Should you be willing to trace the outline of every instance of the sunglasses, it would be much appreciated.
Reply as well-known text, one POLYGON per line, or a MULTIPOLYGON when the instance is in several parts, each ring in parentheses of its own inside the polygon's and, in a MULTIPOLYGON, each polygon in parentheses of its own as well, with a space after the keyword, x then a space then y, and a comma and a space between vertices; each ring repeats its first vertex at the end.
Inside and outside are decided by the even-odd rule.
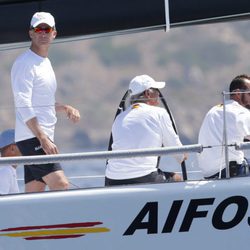
POLYGON ((40 33, 44 32, 48 34, 49 33, 50 33, 55 29, 51 27, 41 28, 43 27, 33 27, 35 28, 31 28, 33 29, 35 33, 40 33))

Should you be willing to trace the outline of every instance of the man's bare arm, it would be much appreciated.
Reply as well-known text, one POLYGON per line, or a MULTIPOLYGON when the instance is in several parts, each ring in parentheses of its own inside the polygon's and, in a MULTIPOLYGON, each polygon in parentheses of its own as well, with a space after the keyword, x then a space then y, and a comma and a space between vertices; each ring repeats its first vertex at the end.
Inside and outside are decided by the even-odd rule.
POLYGON ((59 104, 61 103, 57 103, 56 102, 55 107, 56 112, 64 112, 66 114, 67 118, 71 120, 71 121, 75 123, 79 121, 80 119, 80 114, 78 110, 73 107, 69 105, 59 104))

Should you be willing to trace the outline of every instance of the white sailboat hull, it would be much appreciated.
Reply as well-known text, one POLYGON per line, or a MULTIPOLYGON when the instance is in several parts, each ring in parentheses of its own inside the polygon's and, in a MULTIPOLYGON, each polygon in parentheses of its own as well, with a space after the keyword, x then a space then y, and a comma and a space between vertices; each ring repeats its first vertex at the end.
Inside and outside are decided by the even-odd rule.
POLYGON ((66 249, 83 250, 109 249, 113 250, 142 249, 201 249, 206 250, 217 249, 224 250, 249 249, 248 238, 250 230, 249 215, 250 187, 249 176, 227 180, 207 181, 192 181, 177 183, 157 184, 87 189, 29 194, 10 195, 0 197, 0 250, 8 250, 12 249, 25 250, 66 249))

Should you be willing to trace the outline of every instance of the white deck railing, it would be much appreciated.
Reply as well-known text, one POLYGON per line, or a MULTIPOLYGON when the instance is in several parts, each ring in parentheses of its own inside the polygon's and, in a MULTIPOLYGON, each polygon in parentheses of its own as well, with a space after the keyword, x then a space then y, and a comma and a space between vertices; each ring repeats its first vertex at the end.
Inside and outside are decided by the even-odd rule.
MULTIPOLYGON (((49 163, 53 163, 65 161, 72 161, 83 160, 98 159, 125 158, 129 158, 147 156, 156 156, 173 155, 192 152, 193 153, 201 153, 204 148, 208 149, 214 146, 203 146, 200 144, 193 144, 179 147, 167 147, 155 148, 143 149, 111 151, 81 152, 83 153, 69 153, 53 155, 33 156, 6 157, 0 158, 0 165, 13 164, 26 164, 49 163)), ((234 146, 236 150, 250 150, 250 142, 243 142, 243 143, 228 146, 234 146)))
POLYGON ((195 152, 199 153, 203 151, 203 146, 200 144, 195 144, 179 147, 164 147, 158 148, 140 149, 130 150, 108 151, 85 152, 81 153, 70 153, 53 155, 33 156, 8 157, 0 158, 0 165, 13 164, 22 164, 53 163, 65 161, 88 160, 93 159, 100 159, 123 158, 127 158, 147 156, 155 156, 172 155, 191 152, 195 152))

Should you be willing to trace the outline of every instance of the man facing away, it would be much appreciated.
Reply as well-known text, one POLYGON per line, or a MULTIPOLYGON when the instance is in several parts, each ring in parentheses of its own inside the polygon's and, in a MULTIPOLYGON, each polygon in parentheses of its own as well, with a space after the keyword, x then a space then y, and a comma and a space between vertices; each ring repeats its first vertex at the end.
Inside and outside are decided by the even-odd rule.
MULTIPOLYGON (((55 99, 55 95, 57 84, 54 72, 48 57, 49 46, 55 38, 57 34, 54 17, 50 13, 44 12, 38 12, 33 15, 30 25, 29 34, 31 41, 31 47, 25 52, 17 58, 12 67, 11 76, 12 86, 16 110, 16 126, 15 141, 22 154, 26 156, 31 155, 58 154, 58 149, 54 142, 54 133, 55 125, 57 120, 56 116, 56 112, 64 112, 68 119, 77 122, 80 118, 79 111, 68 105, 56 103, 55 99)), ((69 184, 60 164, 38 164, 34 165, 25 165, 25 192, 37 192, 45 190, 46 184, 52 190, 63 190, 68 188, 69 184)))
MULTIPOLYGON (((164 88, 166 82, 156 82, 154 79, 147 75, 141 75, 135 77, 130 83, 129 88, 131 95, 131 106, 126 110, 118 115, 115 120, 112 127, 112 135, 113 139, 112 150, 127 150, 132 149, 155 148, 165 146, 182 146, 178 136, 174 130, 169 116, 166 110, 160 107, 156 107, 159 105, 159 89, 164 88)), ((141 157, 118 159, 110 159, 107 165, 105 182, 105 186, 126 184, 145 183, 160 183, 170 181, 168 180, 180 181, 181 177, 177 174, 168 172, 165 174, 157 168, 157 156, 148 156, 146 157, 141 157)), ((180 164, 186 158, 186 156, 182 155, 175 156, 180 164)))
MULTIPOLYGON (((16 165, 1 165, 0 168, 0 194, 4 194, 19 193, 19 189, 17 181, 16 172, 16 165)), ((21 154, 15 143, 14 133, 15 133, 14 129, 10 129, 3 131, 0 135, 0 147, 1 157, 13 157, 20 156, 21 154)))
MULTIPOLYGON (((219 178, 217 177, 226 178, 226 166, 224 153, 223 122, 223 104, 212 107, 207 114, 204 119, 199 132, 199 143, 205 146, 212 146, 211 148, 205 149, 203 151, 198 157, 199 166, 203 173, 205 178, 219 178)), ((230 94, 230 99, 225 102, 226 114, 227 136, 228 144, 242 143, 246 136, 250 135, 250 111, 245 107, 249 107, 250 101, 250 77, 247 75, 239 75, 234 78, 231 83, 229 88, 230 94)), ((244 174, 245 168, 243 151, 239 151, 232 147, 228 147, 230 175, 232 177, 238 176, 244 174)))

